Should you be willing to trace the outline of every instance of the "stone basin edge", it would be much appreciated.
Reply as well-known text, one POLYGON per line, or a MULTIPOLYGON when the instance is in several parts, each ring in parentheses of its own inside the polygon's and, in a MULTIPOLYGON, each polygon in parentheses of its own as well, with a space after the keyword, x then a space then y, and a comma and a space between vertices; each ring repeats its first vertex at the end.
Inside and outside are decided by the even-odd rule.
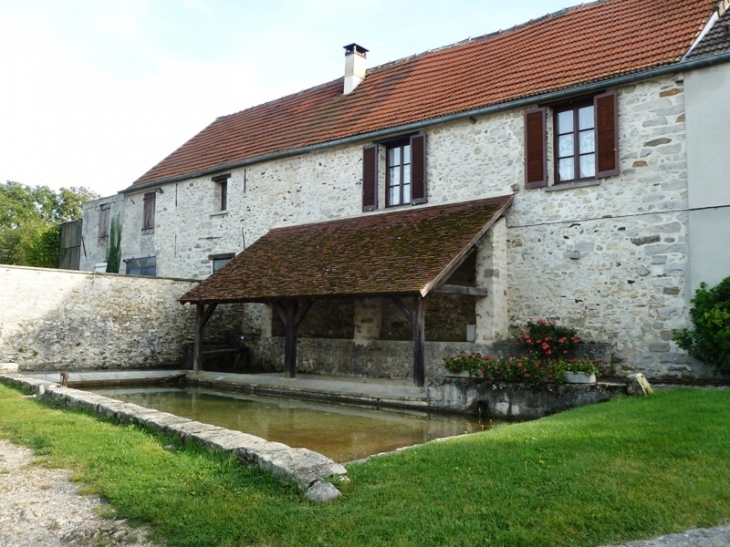
POLYGON ((65 387, 53 382, 10 373, 0 372, 0 381, 9 385, 24 388, 61 406, 87 410, 122 423, 131 423, 139 425, 152 432, 174 434, 184 443, 194 443, 204 448, 232 456, 243 463, 255 465, 284 480, 295 482, 307 498, 315 502, 327 502, 339 497, 341 493, 328 479, 333 476, 342 481, 348 480, 346 468, 323 455, 305 448, 292 448, 284 444, 270 441, 248 434, 202 423, 196 421, 73 388, 65 387))

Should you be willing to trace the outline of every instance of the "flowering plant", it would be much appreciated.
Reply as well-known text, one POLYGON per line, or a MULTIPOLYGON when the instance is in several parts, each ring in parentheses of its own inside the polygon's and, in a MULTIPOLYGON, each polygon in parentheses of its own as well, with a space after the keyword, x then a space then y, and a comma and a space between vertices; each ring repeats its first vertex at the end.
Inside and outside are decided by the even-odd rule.
POLYGON ((521 357, 493 357, 476 353, 467 354, 463 351, 458 356, 444 359, 444 366, 448 371, 456 373, 464 371, 468 372, 470 377, 481 377, 492 380, 511 381, 521 382, 529 386, 534 387, 541 385, 544 381, 559 382, 563 381, 562 370, 558 368, 560 361, 542 360, 532 354, 521 357))
POLYGON ((530 352, 534 352, 546 359, 557 359, 571 353, 577 344, 582 343, 574 328, 557 325, 556 321, 547 321, 544 319, 538 319, 535 323, 531 320, 527 322, 527 332, 518 339, 518 345, 526 349, 530 352))

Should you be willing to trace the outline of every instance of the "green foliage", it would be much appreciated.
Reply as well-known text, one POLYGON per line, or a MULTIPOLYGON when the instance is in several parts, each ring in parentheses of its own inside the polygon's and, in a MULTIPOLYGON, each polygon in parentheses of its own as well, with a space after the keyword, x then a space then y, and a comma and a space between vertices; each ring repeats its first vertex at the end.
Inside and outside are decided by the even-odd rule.
POLYGON ((690 315, 694 328, 677 330, 673 331, 673 339, 681 348, 689 352, 691 356, 698 360, 715 367, 718 372, 730 373, 730 277, 727 277, 717 285, 709 289, 705 283, 701 283, 692 300, 693 307, 690 311, 690 315))
POLYGON ((58 193, 45 186, 37 186, 33 187, 16 182, 9 181, 0 186, 0 263, 57 268, 60 248, 60 232, 58 224, 64 222, 81 218, 83 203, 101 196, 83 187, 61 188, 58 193))
POLYGON ((577 409, 532 422, 499 426, 487 431, 422 446, 347 466, 350 481, 340 485, 344 496, 327 504, 314 504, 304 499, 294 486, 283 483, 256 468, 132 426, 115 425, 81 411, 61 411, 0 385, 0 435, 43 452, 45 464, 72 469, 88 491, 104 496, 117 515, 133 524, 149 524, 155 537, 169 546, 300 545, 359 546, 459 545, 560 546, 576 547, 615 544, 724 523, 730 518, 730 391, 685 389, 661 391, 650 398, 628 398, 577 409))
POLYGON ((121 261, 121 247, 122 225, 118 214, 111 220, 109 238, 106 257, 107 264, 106 273, 119 273, 121 261))

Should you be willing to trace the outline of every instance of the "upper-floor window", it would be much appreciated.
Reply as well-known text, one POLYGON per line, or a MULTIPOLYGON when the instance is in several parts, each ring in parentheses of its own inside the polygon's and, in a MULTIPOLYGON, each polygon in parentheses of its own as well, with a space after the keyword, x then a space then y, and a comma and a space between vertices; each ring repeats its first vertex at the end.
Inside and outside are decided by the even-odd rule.
POLYGON ((109 237, 110 217, 110 210, 111 204, 109 203, 100 205, 98 234, 99 240, 104 240, 109 237))
POLYGON ((389 207, 409 203, 411 199, 411 149, 410 140, 387 145, 386 150, 386 207, 389 207))
POLYGON ((592 103, 579 105, 555 111, 555 156, 556 172, 555 179, 556 183, 595 178, 596 169, 595 152, 595 130, 594 107, 592 103))
POLYGON ((408 204, 414 205, 427 202, 426 165, 426 135, 418 134, 409 137, 374 145, 366 146, 363 151, 363 211, 378 210, 378 183, 381 176, 378 167, 378 161, 382 148, 385 152, 385 206, 390 207, 408 204))
POLYGON ((215 184, 215 197, 216 211, 227 211, 228 191, 228 180, 231 176, 230 173, 213 177, 212 180, 215 184))
MULTIPOLYGON (((568 183, 595 179, 619 174, 617 111, 617 92, 611 91, 589 98, 561 104, 552 107, 554 184, 568 183)), ((548 186, 547 127, 548 107, 542 107, 525 112, 525 188, 548 186)))
POLYGON ((155 225, 155 214, 156 192, 144 193, 143 206, 143 222, 142 231, 153 230, 155 225))

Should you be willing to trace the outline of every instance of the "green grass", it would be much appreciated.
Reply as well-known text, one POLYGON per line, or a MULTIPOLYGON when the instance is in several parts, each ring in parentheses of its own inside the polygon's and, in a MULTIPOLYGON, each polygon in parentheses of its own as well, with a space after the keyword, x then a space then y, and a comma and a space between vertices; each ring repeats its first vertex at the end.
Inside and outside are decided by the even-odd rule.
POLYGON ((349 467, 350 482, 342 485, 343 496, 330 504, 311 504, 292 487, 263 473, 193 447, 164 450, 173 441, 130 426, 115 425, 82 412, 59 410, 0 385, 0 435, 33 448, 46 464, 70 468, 89 492, 101 494, 111 502, 119 518, 152 525, 156 537, 171 546, 236 545, 507 545, 511 546, 602 545, 724 523, 730 519, 730 391, 675 390, 640 399, 629 399, 578 409, 529 423, 499 427, 486 432, 432 444, 349 467))

